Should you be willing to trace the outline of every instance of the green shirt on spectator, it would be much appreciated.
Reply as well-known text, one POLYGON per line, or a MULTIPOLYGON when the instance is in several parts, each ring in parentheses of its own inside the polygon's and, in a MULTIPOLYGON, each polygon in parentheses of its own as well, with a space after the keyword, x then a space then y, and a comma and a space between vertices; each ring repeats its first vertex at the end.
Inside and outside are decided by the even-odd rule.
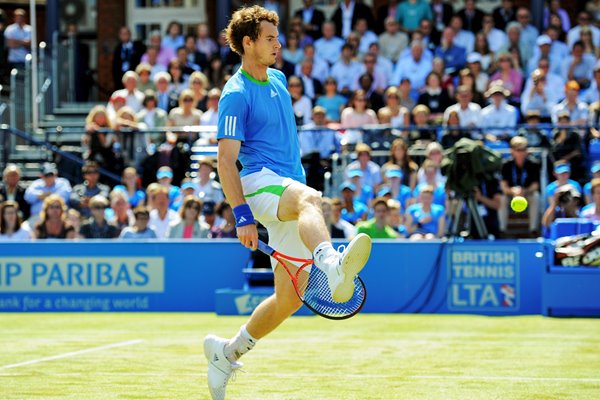
POLYGON ((393 239, 398 238, 398 233, 394 229, 387 225, 382 229, 377 226, 374 218, 367 221, 361 222, 357 224, 357 229, 358 233, 364 233, 373 239, 393 239))

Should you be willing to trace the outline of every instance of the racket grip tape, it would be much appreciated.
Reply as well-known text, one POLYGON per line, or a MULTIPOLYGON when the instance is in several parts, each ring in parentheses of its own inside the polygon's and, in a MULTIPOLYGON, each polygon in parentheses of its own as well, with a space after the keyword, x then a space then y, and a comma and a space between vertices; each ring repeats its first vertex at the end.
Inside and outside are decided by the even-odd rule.
POLYGON ((259 250, 267 255, 271 256, 275 251, 274 249, 267 244, 265 243, 261 240, 259 240, 258 243, 258 248, 259 250))

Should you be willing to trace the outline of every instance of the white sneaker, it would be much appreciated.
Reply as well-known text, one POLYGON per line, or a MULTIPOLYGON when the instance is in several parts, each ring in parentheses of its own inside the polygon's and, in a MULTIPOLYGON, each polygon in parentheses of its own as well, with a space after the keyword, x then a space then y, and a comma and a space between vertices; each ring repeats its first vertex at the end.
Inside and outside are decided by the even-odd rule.
POLYGON ((212 335, 207 335, 204 340, 204 353, 208 363, 208 371, 207 375, 209 391, 213 400, 224 400, 228 381, 236 370, 242 367, 243 364, 239 362, 232 363, 225 357, 224 352, 225 345, 229 342, 225 339, 212 335))
POLYGON ((361 233, 356 236, 348 245, 341 254, 336 254, 337 258, 331 256, 321 262, 322 269, 327 273, 328 281, 333 300, 341 303, 346 302, 352 297, 354 290, 354 278, 364 267, 370 255, 372 243, 371 239, 368 235, 361 233))

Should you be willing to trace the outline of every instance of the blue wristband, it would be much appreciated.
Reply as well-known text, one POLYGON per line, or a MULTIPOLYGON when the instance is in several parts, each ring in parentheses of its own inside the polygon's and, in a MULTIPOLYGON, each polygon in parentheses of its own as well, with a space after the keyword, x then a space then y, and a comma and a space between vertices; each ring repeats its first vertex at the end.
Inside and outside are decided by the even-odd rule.
POLYGON ((242 204, 233 208, 233 212, 236 222, 236 227, 240 227, 252 224, 256 224, 254 218, 250 208, 248 204, 242 204))

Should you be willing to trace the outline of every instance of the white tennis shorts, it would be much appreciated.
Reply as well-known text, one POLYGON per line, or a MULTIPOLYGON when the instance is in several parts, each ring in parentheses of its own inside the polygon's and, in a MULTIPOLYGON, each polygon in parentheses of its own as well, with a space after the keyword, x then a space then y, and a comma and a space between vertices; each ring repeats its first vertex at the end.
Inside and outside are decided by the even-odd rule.
MULTIPOLYGON (((312 253, 303 243, 299 235, 298 221, 279 221, 277 214, 279 203, 285 188, 296 181, 290 178, 285 178, 278 175, 270 169, 263 167, 261 171, 250 174, 240 178, 245 198, 251 209, 255 219, 266 227, 269 235, 269 246, 280 252, 289 256, 308 259, 312 258, 312 253)), ((271 257, 271 264, 274 271, 277 264, 276 260, 271 257)))

